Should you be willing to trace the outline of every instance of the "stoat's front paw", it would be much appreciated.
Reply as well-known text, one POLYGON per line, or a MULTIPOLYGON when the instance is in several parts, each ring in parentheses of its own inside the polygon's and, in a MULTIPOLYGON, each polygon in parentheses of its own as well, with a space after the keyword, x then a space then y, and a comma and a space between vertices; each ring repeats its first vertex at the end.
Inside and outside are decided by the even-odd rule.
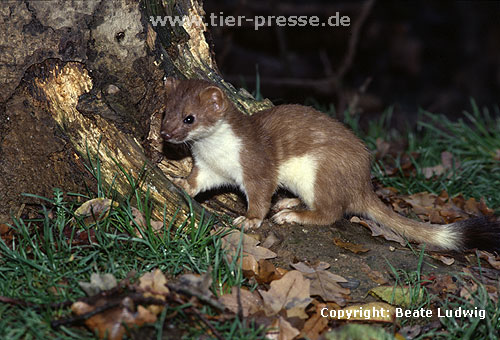
POLYGON ((292 210, 288 209, 284 209, 272 216, 272 220, 276 223, 278 224, 293 223, 298 222, 298 220, 296 212, 292 210))
POLYGON ((263 220, 258 218, 248 218, 244 216, 241 216, 233 220, 233 225, 240 228, 243 226, 243 229, 246 230, 259 228, 261 225, 263 220))
POLYGON ((172 181, 175 185, 185 190, 188 195, 192 197, 196 195, 197 193, 195 189, 190 185, 186 179, 182 178, 173 178, 172 181))
POLYGON ((285 198, 280 200, 272 207, 273 212, 274 211, 280 211, 285 209, 289 209, 297 206, 301 203, 300 199, 296 198, 285 198))

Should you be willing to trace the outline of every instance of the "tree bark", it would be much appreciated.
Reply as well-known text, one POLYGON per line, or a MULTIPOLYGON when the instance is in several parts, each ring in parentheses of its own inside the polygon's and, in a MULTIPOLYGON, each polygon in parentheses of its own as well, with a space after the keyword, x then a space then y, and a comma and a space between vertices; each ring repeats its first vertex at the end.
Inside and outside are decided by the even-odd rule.
MULTIPOLYGON (((270 106, 270 101, 256 101, 245 90, 238 91, 224 81, 218 72, 210 46, 205 38, 209 37, 205 26, 175 27, 153 27, 148 20, 151 15, 180 15, 203 16, 203 9, 195 0, 175 1, 147 0, 141 3, 133 0, 107 1, 88 0, 72 2, 70 7, 66 0, 3 2, 0 11, 0 45, 3 51, 0 62, 0 133, 0 222, 7 222, 11 215, 29 215, 29 209, 23 211, 24 205, 39 204, 35 199, 20 196, 24 192, 51 197, 53 186, 67 191, 85 193, 85 187, 95 188, 96 182, 85 169, 84 164, 87 153, 100 160, 102 181, 122 196, 129 195, 130 185, 117 164, 137 179, 141 178, 142 190, 149 191, 156 218, 161 218, 165 206, 168 219, 179 209, 180 219, 188 216, 189 210, 184 195, 171 184, 167 177, 185 175, 189 172, 190 159, 173 160, 164 158, 163 145, 159 135, 162 108, 164 107, 162 81, 164 75, 180 77, 209 79, 219 84, 242 111, 249 113, 270 106)), ((231 210, 235 200, 226 195, 225 203, 215 205, 215 210, 231 210)))

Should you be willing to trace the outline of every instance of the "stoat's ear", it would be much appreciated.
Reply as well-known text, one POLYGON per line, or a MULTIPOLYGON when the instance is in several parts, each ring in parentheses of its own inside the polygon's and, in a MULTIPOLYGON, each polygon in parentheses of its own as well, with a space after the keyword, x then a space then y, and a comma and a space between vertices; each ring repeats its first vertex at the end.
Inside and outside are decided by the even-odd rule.
POLYGON ((171 92, 172 91, 176 88, 180 81, 181 80, 176 79, 172 77, 168 77, 164 79, 164 85, 167 90, 167 92, 171 92))
POLYGON ((204 105, 209 106, 216 112, 223 112, 226 108, 226 100, 224 94, 222 90, 216 86, 209 86, 201 91, 199 95, 200 100, 204 105))

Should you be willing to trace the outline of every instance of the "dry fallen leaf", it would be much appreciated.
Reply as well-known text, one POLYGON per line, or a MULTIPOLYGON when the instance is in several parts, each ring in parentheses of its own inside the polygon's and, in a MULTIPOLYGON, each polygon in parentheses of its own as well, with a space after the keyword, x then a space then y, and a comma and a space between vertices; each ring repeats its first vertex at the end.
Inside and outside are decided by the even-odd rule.
POLYGON ((463 219, 468 218, 464 211, 459 210, 458 208, 449 203, 439 209, 439 213, 444 219, 446 223, 452 223, 463 219))
POLYGON ((277 242, 280 240, 278 238, 272 231, 265 239, 262 243, 262 247, 269 248, 277 242))
POLYGON ((93 296, 98 294, 99 292, 111 289, 117 286, 117 281, 113 274, 107 273, 103 274, 93 273, 91 275, 90 282, 86 282, 80 281, 78 283, 84 292, 89 296, 93 296))
MULTIPOLYGON (((300 271, 305 274, 309 274, 317 272, 317 271, 326 270, 332 266, 330 264, 326 262, 321 261, 319 262, 311 265, 304 262, 298 262, 290 265, 295 269, 300 271)), ((337 277, 344 280, 346 280, 339 276, 337 277)))
POLYGON ((481 213, 479 209, 479 205, 475 198, 469 198, 465 203, 463 208, 468 214, 477 216, 481 215, 481 213))
POLYGON ((447 257, 443 255, 439 254, 431 254, 431 257, 435 259, 440 261, 446 265, 452 265, 455 261, 455 259, 450 257, 447 257))
POLYGON ((166 287, 167 280, 164 274, 158 268, 152 272, 148 272, 142 275, 139 279, 139 287, 143 290, 147 292, 143 295, 146 297, 154 297, 160 299, 164 298, 169 292, 167 285, 166 287))
POLYGON ((420 289, 417 293, 414 288, 406 286, 405 287, 383 286, 379 286, 371 289, 368 293, 377 297, 388 303, 401 306, 406 307, 410 306, 412 302, 415 303, 421 303, 425 296, 424 290, 420 289))
POLYGON ((51 286, 47 289, 49 293, 55 296, 64 296, 66 291, 69 289, 68 281, 64 279, 63 279, 58 282, 55 285, 51 286))
POLYGON ((370 249, 365 246, 352 243, 352 242, 347 241, 343 241, 339 238, 334 237, 333 241, 335 245, 347 250, 348 250, 356 254, 361 253, 368 252, 370 249))
POLYGON ((493 216, 494 214, 494 210, 486 206, 486 202, 485 204, 484 198, 481 198, 479 203, 478 206, 479 211, 485 216, 493 216))
POLYGON ((425 178, 428 179, 429 179, 435 176, 439 176, 445 173, 447 170, 442 164, 438 164, 438 165, 432 167, 428 167, 422 168, 422 172, 425 178))
POLYGON ((494 268, 498 270, 500 270, 500 256, 496 256, 486 251, 480 251, 482 250, 478 251, 479 258, 484 259, 486 259, 490 265, 494 268))
POLYGON ((227 228, 222 228, 217 231, 221 230, 225 232, 230 231, 227 235, 222 238, 222 245, 226 248, 228 255, 233 257, 238 255, 238 251, 241 244, 243 247, 243 255, 248 254, 254 256, 257 262, 262 259, 266 259, 275 258, 277 254, 268 249, 258 245, 260 242, 251 237, 236 230, 231 230, 227 228))
POLYGON ((357 223, 369 228, 372 232, 372 236, 383 236, 386 240, 393 241, 397 242, 403 246, 405 246, 406 242, 404 238, 390 229, 383 226, 379 225, 374 221, 361 219, 355 216, 349 220, 353 223, 357 223))
POLYGON ((316 306, 315 312, 305 323, 303 328, 301 332, 301 337, 308 339, 314 340, 318 339, 321 333, 327 328, 328 324, 328 319, 321 315, 321 311, 323 308, 327 308, 327 305, 319 302, 316 306))
POLYGON ((381 159, 385 157, 388 153, 391 145, 387 142, 382 139, 383 138, 378 137, 376 140, 376 151, 375 155, 376 159, 381 159))
POLYGON ((225 232, 229 231, 229 233, 222 238, 222 246, 225 248, 228 261, 231 262, 236 258, 241 255, 242 270, 243 270, 245 277, 254 277, 259 271, 258 261, 265 259, 275 258, 277 254, 268 249, 258 245, 259 241, 247 235, 235 230, 231 230, 228 228, 219 228, 216 232, 225 232), (240 250, 242 246, 243 251, 240 250))
POLYGON ((13 229, 7 225, 2 223, 0 223, 0 238, 1 238, 7 243, 11 241, 12 241, 13 235, 13 229))
POLYGON ((195 274, 187 274, 181 275, 178 279, 176 286, 181 287, 197 294, 197 296, 203 297, 208 299, 213 297, 213 293, 211 292, 210 288, 212 284, 212 276, 211 271, 206 271, 203 275, 195 274))
POLYGON ((460 167, 460 163, 458 159, 455 159, 455 158, 452 153, 448 151, 445 151, 441 153, 441 161, 443 165, 446 169, 450 169, 454 168, 456 169, 460 167))
POLYGON ((266 339, 277 340, 291 340, 301 333, 290 324, 287 320, 280 316, 273 322, 274 323, 270 326, 270 330, 266 334, 266 339))
MULTIPOLYGON (((251 292, 246 289, 242 288, 239 290, 242 312, 244 317, 247 317, 257 312, 262 309, 263 304, 262 299, 256 291, 251 292)), ((219 301, 227 308, 234 313, 239 314, 238 292, 238 288, 233 286, 231 294, 227 294, 220 296, 219 301)))
POLYGON ((387 284, 388 280, 379 272, 372 269, 368 264, 364 263, 363 262, 360 268, 371 280, 381 285, 387 284))
MULTIPOLYGON (((140 277, 139 282, 139 287, 145 292, 143 297, 153 297, 153 298, 165 301, 165 295, 169 294, 169 290, 167 286, 166 287, 167 280, 163 273, 158 269, 154 270, 156 271, 146 273, 140 277)), ((154 315, 157 315, 163 310, 164 306, 156 305, 150 305, 147 310, 151 311, 154 315)))
POLYGON ((439 176, 450 170, 454 169, 458 169, 460 166, 460 162, 454 159, 453 155, 449 151, 445 151, 441 153, 441 164, 435 165, 437 166, 422 168, 422 172, 427 180, 428 179, 434 176, 439 176))
POLYGON ((494 284, 496 285, 485 285, 485 287, 491 300, 495 303, 498 303, 498 290, 497 283, 494 284))
POLYGON ((110 199, 104 198, 97 198, 86 201, 75 211, 75 216, 82 217, 84 222, 87 226, 98 222, 102 220, 108 216, 111 206, 116 207, 119 205, 117 202, 110 199))
POLYGON ((279 279, 284 275, 278 271, 275 267, 270 261, 262 259, 258 261, 258 270, 255 274, 255 278, 258 284, 266 284, 279 279))
POLYGON ((452 276, 448 275, 439 275, 432 278, 430 283, 426 286, 429 291, 434 294, 440 296, 444 298, 449 294, 457 294, 457 284, 454 280, 452 276))
POLYGON ((392 176, 398 174, 402 172, 404 176, 409 176, 413 174, 415 169, 413 162, 413 160, 417 159, 420 155, 415 152, 409 154, 405 153, 401 154, 398 164, 395 163, 391 164, 384 164, 384 172, 386 176, 392 176))
POLYGON ((303 276, 301 272, 295 270, 287 273, 280 279, 271 282, 269 291, 259 290, 264 302, 264 311, 267 316, 277 315, 282 309, 286 310, 287 317, 298 317, 304 319, 308 318, 305 309, 312 299, 310 297, 310 281, 303 276))
POLYGON ((417 337, 421 333, 422 327, 421 325, 409 325, 400 329, 398 333, 402 335, 403 337, 403 339, 413 339, 417 337))
MULTIPOLYGON (((446 221, 444 217, 439 214, 441 213, 437 210, 433 210, 429 211, 428 219, 431 224, 446 224, 446 221)), ((422 219, 426 220, 426 218, 424 218, 422 219)))
MULTIPOLYGON (((136 208, 132 206, 131 210, 133 221, 130 221, 130 225, 133 226, 135 221, 135 224, 141 228, 147 228, 147 223, 145 218, 142 212, 136 208)), ((150 223, 153 232, 158 232, 163 230, 164 224, 162 221, 157 221, 151 220, 150 223)), ((142 235, 136 226, 135 230, 136 236, 142 238, 142 235)))
POLYGON ((320 296, 325 301, 332 301, 341 306, 345 306, 347 297, 350 293, 350 290, 339 285, 340 282, 344 283, 349 281, 338 275, 332 273, 324 269, 330 268, 328 263, 321 262, 315 267, 310 266, 303 262, 299 262, 291 265, 295 269, 303 273, 305 277, 311 281, 310 290, 310 294, 320 296))
POLYGON ((476 291, 477 291, 478 287, 477 283, 473 281, 470 281, 469 284, 465 284, 460 290, 460 297, 472 302, 474 301, 474 297, 473 296, 476 291))
POLYGON ((412 206, 412 210, 418 215, 428 215, 430 210, 431 211, 435 209, 435 203, 437 195, 426 192, 422 192, 407 196, 401 197, 404 201, 408 203, 412 206))
MULTIPOLYGON (((113 308, 92 316, 85 321, 86 326, 97 332, 100 339, 121 340, 128 329, 134 326, 141 326, 146 323, 154 323, 157 317, 141 305, 137 306, 136 312, 133 312, 134 308, 134 303, 129 297, 125 297, 122 301, 119 307, 113 308)), ((105 300, 100 300, 94 307, 83 302, 74 302, 70 309, 77 315, 81 315, 90 312, 106 303, 105 300)))

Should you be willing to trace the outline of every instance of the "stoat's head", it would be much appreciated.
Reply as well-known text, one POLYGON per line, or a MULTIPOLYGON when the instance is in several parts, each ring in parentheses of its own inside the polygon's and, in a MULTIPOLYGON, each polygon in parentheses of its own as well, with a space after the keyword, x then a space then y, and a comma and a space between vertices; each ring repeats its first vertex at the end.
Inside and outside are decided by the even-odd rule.
POLYGON ((167 78, 164 83, 167 91, 164 116, 162 121, 161 134, 165 141, 176 144, 182 143, 188 141, 193 141, 201 139, 210 135, 218 122, 220 122, 229 106, 229 102, 223 92, 220 88, 207 81, 199 80, 179 80, 172 78, 167 78))

